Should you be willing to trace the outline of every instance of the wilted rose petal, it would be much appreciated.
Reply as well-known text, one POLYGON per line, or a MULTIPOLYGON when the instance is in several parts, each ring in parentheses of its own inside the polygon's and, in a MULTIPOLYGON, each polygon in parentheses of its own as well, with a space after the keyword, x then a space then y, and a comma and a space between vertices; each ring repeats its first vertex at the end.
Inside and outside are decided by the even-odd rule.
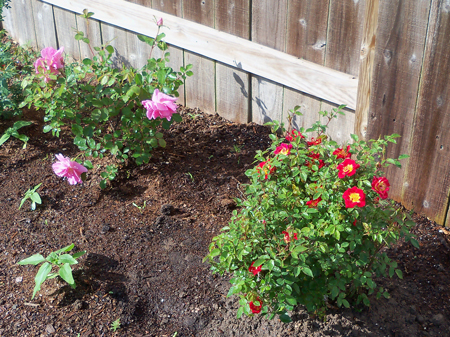
POLYGON ((58 161, 53 164, 52 167, 53 170, 56 175, 67 178, 70 185, 75 185, 78 183, 82 183, 81 174, 87 172, 87 168, 80 164, 74 161, 71 161, 69 158, 65 157, 61 154, 57 154, 56 157, 58 161))

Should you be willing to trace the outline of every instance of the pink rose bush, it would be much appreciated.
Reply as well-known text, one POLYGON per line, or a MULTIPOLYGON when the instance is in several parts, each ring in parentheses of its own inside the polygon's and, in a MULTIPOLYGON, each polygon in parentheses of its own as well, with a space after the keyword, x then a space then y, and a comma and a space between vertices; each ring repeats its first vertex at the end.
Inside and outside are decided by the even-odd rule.
POLYGON ((49 83, 50 79, 50 75, 59 75, 59 69, 64 68, 64 62, 63 58, 64 46, 57 50, 51 47, 46 47, 41 52, 41 57, 36 60, 34 64, 36 74, 41 74, 45 76, 44 81, 49 83))
POLYGON ((177 106, 175 102, 177 98, 162 93, 157 89, 155 89, 151 100, 147 100, 141 101, 144 107, 147 111, 147 115, 148 119, 164 118, 170 121, 172 115, 177 111, 177 106))
POLYGON ((74 161, 71 161, 69 158, 65 157, 61 154, 56 154, 57 161, 52 166, 54 173, 59 176, 67 178, 70 185, 75 185, 83 182, 81 178, 82 173, 84 173, 88 171, 86 167, 74 161))

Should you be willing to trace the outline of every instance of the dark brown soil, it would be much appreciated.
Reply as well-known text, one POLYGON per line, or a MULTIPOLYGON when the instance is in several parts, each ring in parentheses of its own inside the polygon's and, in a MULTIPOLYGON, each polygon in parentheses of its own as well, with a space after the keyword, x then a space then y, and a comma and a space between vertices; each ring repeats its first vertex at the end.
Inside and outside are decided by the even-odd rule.
MULTIPOLYGON (((97 167, 88 173, 87 181, 83 185, 71 186, 52 172, 51 165, 57 152, 74 158, 78 153, 67 133, 58 139, 42 132, 39 123, 19 130, 32 137, 26 149, 14 138, 0 147, 0 292, 0 336, 316 336, 450 336, 450 255, 449 232, 424 218, 416 217, 417 225, 414 229, 422 248, 418 251, 409 244, 400 244, 388 253, 399 262, 405 279, 382 279, 378 281, 390 291, 391 299, 374 300, 371 308, 355 308, 344 310, 331 307, 325 321, 310 317, 299 307, 293 314, 293 323, 285 324, 275 319, 271 321, 257 317, 236 319, 237 299, 225 297, 229 287, 227 279, 211 274, 208 265, 201 263, 211 240, 228 222, 235 207, 234 198, 241 197, 246 182, 245 171, 253 165, 255 150, 267 148, 269 129, 255 124, 238 125, 217 117, 190 110, 182 113, 184 122, 176 124, 166 133, 167 147, 156 151, 149 165, 125 167, 109 189, 102 191, 98 188, 99 174, 97 167), (47 254, 72 243, 76 244, 75 251, 84 250, 88 252, 75 267, 76 291, 57 279, 47 280, 35 299, 31 300, 37 267, 16 265, 18 261, 35 253, 47 254), (18 206, 26 190, 43 182, 39 190, 43 203, 31 212, 28 200, 20 211, 18 206), (111 323, 119 318, 122 326, 115 332, 110 330, 111 323)), ((10 124, 0 124, 0 133, 10 124)))

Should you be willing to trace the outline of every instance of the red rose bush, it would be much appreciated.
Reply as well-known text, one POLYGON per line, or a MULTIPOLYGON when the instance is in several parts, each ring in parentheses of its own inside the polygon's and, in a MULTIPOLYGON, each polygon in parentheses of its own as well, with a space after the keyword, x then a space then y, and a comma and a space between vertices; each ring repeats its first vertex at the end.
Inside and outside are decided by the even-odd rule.
POLYGON ((237 316, 248 315, 267 315, 271 318, 278 314, 281 320, 290 321, 289 312, 297 305, 304 305, 309 311, 323 314, 328 304, 349 307, 353 304, 362 302, 369 306, 369 295, 389 297, 388 293, 374 281, 375 276, 403 276, 395 261, 390 260, 382 248, 390 246, 402 237, 418 246, 408 230, 414 223, 388 199, 390 183, 382 169, 391 164, 400 165, 399 160, 409 156, 402 156, 397 159, 385 159, 385 150, 389 142, 395 143, 396 134, 378 140, 360 141, 356 135, 351 135, 353 143, 340 146, 326 135, 327 126, 333 118, 342 113, 341 109, 334 109, 332 113, 321 112, 328 121, 326 126, 317 121, 311 128, 285 131, 276 122, 272 123, 274 132, 271 136, 273 142, 268 150, 257 153, 255 167, 245 172, 251 181, 246 190, 245 198, 238 200, 241 210, 235 212, 229 224, 211 243, 207 258, 214 272, 233 274, 228 295, 237 295, 241 297, 237 316))

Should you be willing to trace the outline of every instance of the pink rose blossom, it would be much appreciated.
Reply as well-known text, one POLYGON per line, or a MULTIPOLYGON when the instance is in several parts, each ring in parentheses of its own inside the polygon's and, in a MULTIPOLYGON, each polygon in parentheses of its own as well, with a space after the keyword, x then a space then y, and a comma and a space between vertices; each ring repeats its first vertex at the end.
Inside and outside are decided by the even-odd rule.
POLYGON ((162 93, 157 89, 155 89, 151 100, 146 100, 142 101, 143 106, 147 111, 147 117, 150 119, 155 119, 159 117, 161 118, 165 118, 170 122, 172 114, 176 112, 178 106, 174 102, 178 99, 162 93))
POLYGON ((36 74, 42 73, 45 77, 45 82, 48 82, 50 79, 49 74, 57 75, 59 72, 58 70, 64 68, 64 63, 63 56, 64 46, 57 50, 51 47, 46 47, 41 52, 42 57, 37 59, 34 64, 36 74))
POLYGON ((61 154, 57 154, 56 157, 58 161, 53 164, 52 168, 55 174, 61 177, 66 177, 70 185, 75 185, 78 183, 82 183, 81 174, 88 171, 85 167, 78 163, 69 159, 69 158, 65 157, 61 154))
POLYGON ((160 26, 164 25, 163 24, 163 18, 159 18, 157 21, 157 25, 160 26))

